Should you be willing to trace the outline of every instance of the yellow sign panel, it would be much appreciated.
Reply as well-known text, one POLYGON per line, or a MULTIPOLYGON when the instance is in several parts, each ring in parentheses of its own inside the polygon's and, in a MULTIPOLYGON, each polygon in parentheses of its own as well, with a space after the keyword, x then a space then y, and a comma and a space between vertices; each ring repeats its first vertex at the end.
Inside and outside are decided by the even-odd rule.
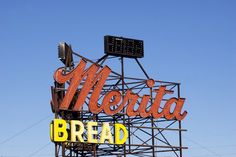
POLYGON ((113 138, 110 127, 110 124, 107 122, 102 123, 101 128, 102 126, 101 130, 100 139, 97 138, 99 133, 98 132, 98 123, 96 122, 87 122, 87 139, 83 139, 83 134, 86 132, 84 124, 80 121, 76 120, 71 120, 70 123, 70 127, 71 128, 67 129, 67 123, 65 120, 61 119, 54 119, 54 120, 50 125, 50 137, 52 141, 57 142, 64 142, 68 141, 72 142, 76 142, 97 143, 105 143, 106 141, 110 144, 124 144, 126 141, 128 137, 128 132, 124 125, 117 122, 114 126, 115 131, 114 138, 113 138), (121 137, 122 133, 124 135, 121 137), (112 140, 115 139, 115 141, 112 140))

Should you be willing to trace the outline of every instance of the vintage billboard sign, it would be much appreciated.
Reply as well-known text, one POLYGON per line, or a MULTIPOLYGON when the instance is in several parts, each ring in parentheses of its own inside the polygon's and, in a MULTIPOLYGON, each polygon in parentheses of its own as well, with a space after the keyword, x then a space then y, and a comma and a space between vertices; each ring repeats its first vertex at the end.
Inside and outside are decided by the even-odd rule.
POLYGON ((182 132, 187 130, 183 129, 180 122, 186 118, 187 112, 184 108, 185 102, 185 98, 180 96, 180 83, 156 80, 149 77, 138 60, 144 56, 143 50, 143 41, 120 37, 105 36, 105 55, 99 59, 95 61, 86 58, 72 51, 71 46, 65 43, 60 43, 59 48, 59 58, 65 66, 57 69, 54 74, 54 86, 51 87, 52 95, 51 105, 53 113, 55 113, 55 118, 50 125, 50 138, 55 144, 55 152, 56 156, 65 155, 67 151, 73 152, 75 156, 84 156, 85 154, 94 156, 115 155, 137 154, 155 156, 155 154, 162 152, 172 152, 177 156, 182 156, 182 149, 188 149, 182 146, 182 132), (145 79, 125 76, 124 71, 124 58, 131 60, 135 60, 138 65, 146 77, 145 79), (179 144, 169 142, 162 131, 173 132, 178 132, 177 140, 179 140, 179 144), (106 64, 106 60, 114 58, 118 59, 121 66, 120 73, 113 70, 113 64, 106 64), (75 64, 73 60, 73 55, 79 57, 75 64), (58 153, 61 149, 62 153, 58 153))

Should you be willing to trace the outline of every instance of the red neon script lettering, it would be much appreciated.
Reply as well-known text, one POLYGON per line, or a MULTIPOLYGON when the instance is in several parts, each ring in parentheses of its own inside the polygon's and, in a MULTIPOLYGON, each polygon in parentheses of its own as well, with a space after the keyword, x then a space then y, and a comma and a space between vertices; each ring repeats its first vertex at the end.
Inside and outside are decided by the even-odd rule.
MULTIPOLYGON (((155 90, 156 95, 153 103, 147 112, 147 105, 150 100, 150 95, 144 95, 139 106, 137 110, 134 110, 134 107, 139 97, 138 94, 132 93, 132 90, 127 90, 123 100, 120 92, 115 90, 107 92, 103 99, 102 103, 99 107, 98 100, 103 87, 108 77, 111 72, 111 70, 107 65, 100 69, 99 65, 94 64, 85 70, 86 65, 86 61, 82 59, 75 69, 65 75, 63 73, 63 68, 59 68, 54 75, 54 79, 59 83, 64 83, 70 80, 70 84, 63 100, 58 109, 64 110, 68 109, 77 89, 84 79, 84 83, 79 93, 76 103, 73 107, 73 111, 81 111, 83 105, 87 96, 92 89, 93 88, 89 103, 89 109, 92 113, 97 114, 103 112, 108 115, 113 115, 119 113, 124 107, 127 103, 126 114, 129 116, 136 116, 138 115, 144 118, 151 116, 157 119, 163 117, 169 120, 174 119, 180 120, 184 119, 188 112, 184 111, 182 114, 182 108, 184 104, 185 98, 171 98, 167 100, 161 112, 159 112, 160 105, 164 95, 167 94, 171 94, 164 85, 155 90), (171 112, 171 106, 175 104, 173 112, 171 112), (113 110, 109 107, 119 105, 113 110)), ((154 80, 150 79, 151 80, 147 80, 147 86, 151 88, 155 84, 154 80)))

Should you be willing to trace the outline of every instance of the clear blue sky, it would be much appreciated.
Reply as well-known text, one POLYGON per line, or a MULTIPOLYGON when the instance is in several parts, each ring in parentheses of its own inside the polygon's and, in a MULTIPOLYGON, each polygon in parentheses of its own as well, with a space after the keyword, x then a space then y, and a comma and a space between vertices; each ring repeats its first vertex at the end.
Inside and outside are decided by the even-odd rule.
POLYGON ((185 108, 189 112, 183 123, 183 127, 189 129, 184 135, 183 143, 190 148, 184 151, 184 156, 191 157, 213 157, 217 155, 224 157, 236 157, 236 128, 235 119, 236 105, 235 101, 236 95, 236 75, 235 71, 236 63, 236 1, 232 0, 153 0, 146 1, 126 0, 112 1, 108 0, 92 1, 73 0, 69 1, 43 0, 37 1, 33 0, 9 1, 1 1, 0 10, 0 52, 1 56, 0 67, 1 72, 0 77, 1 86, 0 95, 0 105, 1 109, 0 116, 0 156, 15 157, 36 156, 53 156, 53 144, 49 142, 49 123, 53 116, 49 107, 50 95, 50 87, 53 83, 53 73, 61 64, 57 59, 57 45, 61 40, 72 44, 74 50, 89 58, 100 58, 103 54, 103 36, 108 34, 141 39, 145 41, 145 57, 140 60, 151 76, 156 79, 181 82, 182 96, 187 98, 185 108), (34 124, 46 117, 48 117, 35 126, 34 124))

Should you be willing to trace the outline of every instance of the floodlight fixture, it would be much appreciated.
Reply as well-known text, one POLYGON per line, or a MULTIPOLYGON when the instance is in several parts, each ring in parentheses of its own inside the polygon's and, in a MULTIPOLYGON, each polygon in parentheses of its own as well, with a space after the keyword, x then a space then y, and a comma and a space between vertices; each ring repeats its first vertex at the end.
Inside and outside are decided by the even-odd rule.
POLYGON ((58 58, 64 63, 66 67, 70 67, 74 65, 73 62, 73 58, 72 54, 73 52, 71 46, 64 42, 60 42, 58 46, 58 58))

